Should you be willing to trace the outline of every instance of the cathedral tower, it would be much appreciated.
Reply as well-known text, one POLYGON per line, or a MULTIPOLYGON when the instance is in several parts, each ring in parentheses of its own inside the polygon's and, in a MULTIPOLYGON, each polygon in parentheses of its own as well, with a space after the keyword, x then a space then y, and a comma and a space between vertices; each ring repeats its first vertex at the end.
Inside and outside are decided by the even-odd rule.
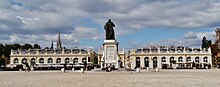
POLYGON ((60 36, 60 31, 59 31, 57 43, 57 49, 62 49, 60 36))

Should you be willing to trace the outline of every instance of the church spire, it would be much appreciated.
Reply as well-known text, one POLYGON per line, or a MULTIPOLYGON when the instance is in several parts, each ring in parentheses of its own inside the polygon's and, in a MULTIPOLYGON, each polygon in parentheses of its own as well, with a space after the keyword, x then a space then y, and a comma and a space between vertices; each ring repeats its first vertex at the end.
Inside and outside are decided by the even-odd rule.
POLYGON ((57 49, 62 49, 61 45, 60 32, 61 31, 59 31, 57 43, 57 49))
POLYGON ((53 40, 52 40, 50 49, 53 49, 53 40))

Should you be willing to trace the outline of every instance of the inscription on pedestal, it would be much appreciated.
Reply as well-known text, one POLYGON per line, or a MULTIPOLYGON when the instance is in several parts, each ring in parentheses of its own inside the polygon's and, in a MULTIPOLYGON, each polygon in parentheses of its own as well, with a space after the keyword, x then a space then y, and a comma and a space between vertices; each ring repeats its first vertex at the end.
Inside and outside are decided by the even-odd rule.
POLYGON ((107 55, 106 53, 106 59, 107 61, 111 61, 116 60, 115 55, 115 50, 114 46, 108 46, 106 47, 106 51, 107 55))

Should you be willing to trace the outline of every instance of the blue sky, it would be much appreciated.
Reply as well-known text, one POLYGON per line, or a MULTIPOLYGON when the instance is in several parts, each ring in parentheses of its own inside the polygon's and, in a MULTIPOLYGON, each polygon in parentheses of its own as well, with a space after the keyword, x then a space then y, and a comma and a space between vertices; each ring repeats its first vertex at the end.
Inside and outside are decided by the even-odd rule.
POLYGON ((214 41, 215 28, 219 27, 220 22, 219 18, 220 12, 220 0, 0 0, 0 43, 18 43, 22 44, 29 43, 33 44, 37 43, 44 47, 50 46, 52 40, 56 41, 58 32, 59 30, 61 33, 61 37, 64 47, 70 48, 79 47, 88 47, 97 49, 102 47, 105 32, 103 27, 109 18, 115 23, 116 27, 115 26, 116 37, 120 47, 128 49, 135 48, 139 48, 151 46, 157 46, 161 45, 166 46, 174 45, 177 46, 200 47, 202 37, 205 36, 210 40, 214 41))

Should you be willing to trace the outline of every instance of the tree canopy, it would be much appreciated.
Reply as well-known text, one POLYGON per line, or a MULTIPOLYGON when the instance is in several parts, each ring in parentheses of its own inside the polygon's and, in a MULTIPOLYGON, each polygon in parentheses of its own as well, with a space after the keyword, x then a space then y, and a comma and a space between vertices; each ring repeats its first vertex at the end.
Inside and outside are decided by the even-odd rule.
POLYGON ((205 36, 204 36, 202 40, 202 44, 201 48, 204 49, 204 48, 207 49, 211 46, 212 43, 211 40, 207 40, 205 36))
POLYGON ((33 49, 33 48, 37 49, 41 48, 40 45, 36 44, 35 43, 33 47, 31 44, 27 44, 21 45, 16 43, 12 44, 2 44, 1 42, 0 47, 0 56, 4 54, 6 58, 9 58, 10 56, 11 48, 12 50, 25 49, 33 49))

